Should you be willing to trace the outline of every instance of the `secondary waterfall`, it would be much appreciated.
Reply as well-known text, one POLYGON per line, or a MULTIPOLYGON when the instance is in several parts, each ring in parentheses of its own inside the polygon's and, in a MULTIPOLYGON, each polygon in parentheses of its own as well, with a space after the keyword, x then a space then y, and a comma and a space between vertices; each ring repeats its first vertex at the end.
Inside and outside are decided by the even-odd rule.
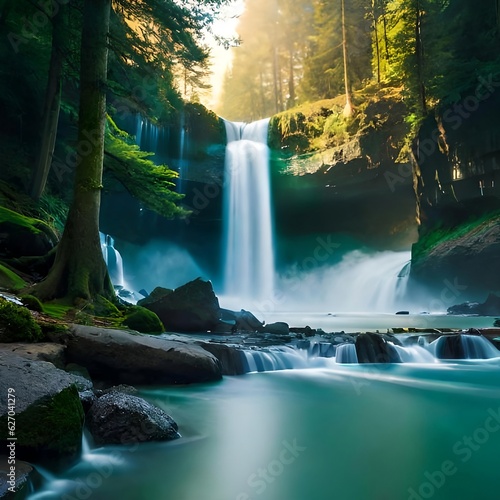
POLYGON ((107 266, 111 281, 115 286, 124 286, 123 260, 119 252, 114 247, 114 239, 110 236, 100 232, 101 249, 102 249, 104 259, 107 266))
POLYGON ((270 298, 273 291, 274 266, 269 166, 269 149, 267 145, 268 118, 249 124, 225 121, 227 137, 225 172, 225 182, 226 186, 224 204, 225 232, 225 268, 224 283, 225 293, 233 297, 256 300, 270 298))

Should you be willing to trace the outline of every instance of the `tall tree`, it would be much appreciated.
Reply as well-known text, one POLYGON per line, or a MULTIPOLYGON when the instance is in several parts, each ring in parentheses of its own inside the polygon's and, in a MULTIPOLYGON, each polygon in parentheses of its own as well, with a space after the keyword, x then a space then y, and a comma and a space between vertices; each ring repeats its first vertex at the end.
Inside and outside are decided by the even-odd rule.
POLYGON ((57 248, 55 262, 46 279, 37 286, 35 293, 43 299, 66 297, 74 301, 79 299, 90 300, 100 294, 110 299, 114 294, 113 289, 103 257, 100 244, 98 223, 102 182, 106 112, 106 93, 108 46, 108 37, 111 0, 85 0, 81 47, 79 123, 78 132, 78 159, 75 176, 74 196, 61 240, 57 248))
POLYGON ((64 57, 64 24, 66 5, 62 4, 54 14, 52 18, 52 45, 47 84, 45 94, 44 105, 42 117, 41 138, 35 167, 32 180, 31 191, 31 195, 35 200, 39 200, 44 190, 51 165, 56 140, 61 101, 61 96, 62 76, 64 57))
POLYGON ((345 9, 345 0, 341 0, 341 14, 342 36, 343 57, 344 77, 344 82, 346 102, 343 114, 346 118, 352 116, 353 109, 350 84, 349 75, 348 50, 346 30, 345 9))

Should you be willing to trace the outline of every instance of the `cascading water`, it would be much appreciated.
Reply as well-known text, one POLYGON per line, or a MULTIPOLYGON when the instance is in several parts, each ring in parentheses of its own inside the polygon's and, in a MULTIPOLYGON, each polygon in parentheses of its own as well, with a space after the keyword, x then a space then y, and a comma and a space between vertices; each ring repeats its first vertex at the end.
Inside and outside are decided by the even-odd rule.
POLYGON ((114 240, 111 236, 101 233, 100 234, 101 247, 103 254, 103 256, 107 266, 111 281, 116 286, 124 286, 124 280, 123 261, 121 255, 114 247, 114 240))
POLYGON ((273 292, 274 270, 269 163, 269 149, 267 145, 268 118, 250 124, 225 122, 227 137, 225 176, 226 185, 224 205, 225 215, 225 275, 224 282, 225 294, 244 300, 259 300, 271 297, 273 292))

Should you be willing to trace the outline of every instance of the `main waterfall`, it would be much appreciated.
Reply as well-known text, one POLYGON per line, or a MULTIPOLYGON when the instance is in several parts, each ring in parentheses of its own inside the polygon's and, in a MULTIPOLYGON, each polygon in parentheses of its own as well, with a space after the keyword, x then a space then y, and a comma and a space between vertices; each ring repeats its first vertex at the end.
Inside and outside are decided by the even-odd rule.
POLYGON ((267 144, 268 118, 249 124, 225 121, 227 140, 225 168, 225 190, 224 209, 225 231, 225 267, 224 284, 225 294, 245 300, 261 300, 271 297, 273 291, 274 267, 269 162, 269 149, 267 144))

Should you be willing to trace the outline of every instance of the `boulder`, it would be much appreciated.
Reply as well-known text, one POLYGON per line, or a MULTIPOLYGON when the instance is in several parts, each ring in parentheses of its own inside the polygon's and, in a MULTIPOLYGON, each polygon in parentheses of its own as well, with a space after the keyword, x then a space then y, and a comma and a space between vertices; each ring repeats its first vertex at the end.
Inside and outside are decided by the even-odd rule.
POLYGON ((468 302, 452 306, 447 311, 449 315, 471 315, 494 316, 500 315, 500 297, 492 293, 490 293, 484 303, 468 302))
POLYGON ((397 363, 401 362, 400 356, 395 348, 382 335, 371 333, 364 333, 357 336, 355 340, 356 353, 359 363, 397 363))
POLYGON ((221 314, 218 300, 213 290, 211 282, 198 278, 172 291, 167 289, 157 288, 146 298, 139 301, 138 305, 153 311, 159 318, 167 330, 182 332, 201 332, 210 331, 217 327, 221 314))
POLYGON ((238 312, 225 309, 221 310, 222 315, 222 319, 227 322, 231 322, 233 326, 232 327, 232 332, 253 332, 260 331, 264 323, 256 318, 251 312, 246 310, 242 309, 238 312))
POLYGON ((166 412, 143 399, 132 395, 113 391, 100 397, 94 404, 87 415, 87 425, 97 445, 114 444, 127 444, 150 441, 171 440, 179 437, 177 424, 166 412))
POLYGON ((58 242, 57 236, 51 228, 43 221, 27 217, 5 208, 0 207, 0 256, 7 257, 38 256, 42 256, 48 253, 58 242))
POLYGON ((223 375, 240 375, 246 373, 246 365, 245 356, 242 350, 234 347, 228 346, 224 344, 203 342, 198 344, 204 349, 214 355, 218 359, 221 364, 223 375))
POLYGON ((15 419, 16 455, 18 459, 32 460, 47 457, 59 458, 76 456, 81 446, 83 419, 83 411, 76 384, 79 378, 58 369, 51 363, 40 361, 31 361, 13 354, 0 353, 0 379, 4 388, 0 394, 0 441, 4 450, 8 437, 8 403, 15 402, 15 419), (16 398, 8 401, 7 396, 9 388, 13 389, 12 395, 16 398))
POLYGON ((9 475, 11 464, 8 463, 9 456, 0 456, 0 500, 16 499, 27 498, 30 493, 30 484, 39 479, 38 475, 31 465, 21 460, 15 460, 15 478, 9 475), (13 480, 13 484, 9 481, 13 480), (15 493, 11 493, 13 489, 15 493))
POLYGON ((262 332, 277 335, 289 335, 290 331, 289 326, 287 323, 283 322, 274 322, 276 323, 272 323, 264 325, 261 329, 262 332))
POLYGON ((180 384, 219 380, 222 376, 220 363, 217 358, 198 345, 163 339, 128 331, 107 329, 81 325, 72 325, 67 341, 67 357, 68 361, 80 364, 86 367, 92 377, 119 384, 180 384))
POLYGON ((29 360, 38 361, 46 361, 51 363, 58 368, 63 369, 65 366, 65 346, 53 343, 4 343, 0 345, 0 354, 14 354, 29 360))

